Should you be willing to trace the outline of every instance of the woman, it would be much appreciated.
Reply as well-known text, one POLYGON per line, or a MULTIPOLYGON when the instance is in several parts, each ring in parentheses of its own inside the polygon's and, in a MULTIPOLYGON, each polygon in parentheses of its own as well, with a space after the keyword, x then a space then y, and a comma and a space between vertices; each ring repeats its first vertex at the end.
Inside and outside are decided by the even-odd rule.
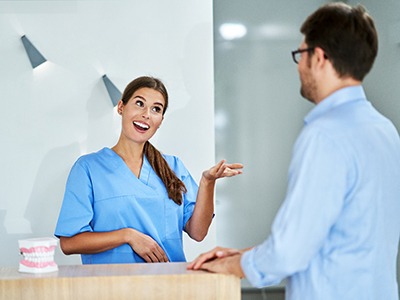
POLYGON ((151 77, 139 77, 128 84, 117 107, 122 119, 122 130, 117 144, 111 148, 104 148, 97 152, 80 157, 72 168, 67 183, 64 198, 55 233, 59 237, 62 251, 66 254, 81 254, 83 264, 186 261, 182 243, 182 231, 187 232, 190 237, 197 241, 203 240, 207 233, 212 220, 214 208, 214 189, 216 179, 241 174, 242 164, 226 164, 224 160, 203 173, 199 187, 178 157, 161 154, 149 141, 162 123, 168 104, 168 96, 166 88, 159 79, 151 77))

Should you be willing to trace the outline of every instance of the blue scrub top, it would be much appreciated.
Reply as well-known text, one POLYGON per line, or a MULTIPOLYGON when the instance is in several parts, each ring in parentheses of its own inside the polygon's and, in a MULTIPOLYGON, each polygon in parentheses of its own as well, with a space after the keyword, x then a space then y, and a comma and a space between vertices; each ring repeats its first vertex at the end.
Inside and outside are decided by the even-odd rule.
MULTIPOLYGON (((170 167, 183 182, 187 189, 187 193, 183 195, 183 205, 178 205, 168 197, 167 191, 162 181, 154 171, 145 156, 139 179, 134 175, 119 155, 109 148, 103 148, 102 150, 80 157, 73 166, 68 178, 63 202, 55 232, 56 237, 64 236, 70 237, 83 232, 103 232, 116 230, 124 228, 133 228, 153 238, 163 249, 171 262, 187 261, 183 252, 182 233, 186 223, 192 215, 198 190, 198 186, 179 158, 167 155, 163 155, 170 167)), ((145 262, 142 258, 134 252, 127 243, 116 248, 97 254, 81 254, 83 264, 120 263, 132 263, 145 262)))

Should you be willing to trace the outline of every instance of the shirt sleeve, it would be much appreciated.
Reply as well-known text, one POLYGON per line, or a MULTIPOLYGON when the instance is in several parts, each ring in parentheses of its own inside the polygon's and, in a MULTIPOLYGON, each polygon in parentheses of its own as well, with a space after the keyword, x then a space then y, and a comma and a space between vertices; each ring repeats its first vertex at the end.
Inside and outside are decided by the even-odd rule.
POLYGON ((93 197, 92 186, 88 169, 78 160, 72 168, 68 177, 63 201, 55 231, 55 236, 59 237, 62 236, 70 237, 82 232, 92 232, 91 222, 93 217, 93 197))
POLYGON ((311 260, 321 248, 343 206, 344 196, 346 189, 346 160, 338 145, 321 132, 310 133, 304 129, 295 146, 289 171, 288 188, 286 197, 277 214, 272 225, 271 235, 261 244, 242 255, 241 265, 247 278, 252 285, 259 287, 277 284, 290 275, 307 268, 311 260))
POLYGON ((183 196, 183 230, 185 227, 187 222, 191 217, 193 213, 197 197, 198 189, 198 185, 190 173, 186 168, 181 160, 177 157, 175 157, 176 161, 177 168, 176 172, 179 172, 180 178, 185 185, 187 192, 183 196))

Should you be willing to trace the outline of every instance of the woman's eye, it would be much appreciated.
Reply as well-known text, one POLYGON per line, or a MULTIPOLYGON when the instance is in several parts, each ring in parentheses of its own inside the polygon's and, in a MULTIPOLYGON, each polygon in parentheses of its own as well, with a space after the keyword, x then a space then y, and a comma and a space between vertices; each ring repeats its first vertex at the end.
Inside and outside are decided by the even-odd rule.
POLYGON ((144 105, 143 101, 139 100, 136 100, 135 104, 140 107, 143 107, 144 105))
POLYGON ((155 106, 157 107, 153 107, 153 111, 159 113, 162 111, 161 107, 155 106))

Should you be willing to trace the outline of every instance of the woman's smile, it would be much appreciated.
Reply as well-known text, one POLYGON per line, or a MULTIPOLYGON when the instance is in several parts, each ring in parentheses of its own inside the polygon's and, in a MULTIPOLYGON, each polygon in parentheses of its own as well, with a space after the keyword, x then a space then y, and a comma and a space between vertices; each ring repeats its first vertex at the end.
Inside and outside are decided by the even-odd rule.
POLYGON ((135 121, 134 120, 133 125, 137 131, 138 130, 140 132, 146 132, 149 128, 150 130, 150 126, 147 124, 143 122, 135 121))

